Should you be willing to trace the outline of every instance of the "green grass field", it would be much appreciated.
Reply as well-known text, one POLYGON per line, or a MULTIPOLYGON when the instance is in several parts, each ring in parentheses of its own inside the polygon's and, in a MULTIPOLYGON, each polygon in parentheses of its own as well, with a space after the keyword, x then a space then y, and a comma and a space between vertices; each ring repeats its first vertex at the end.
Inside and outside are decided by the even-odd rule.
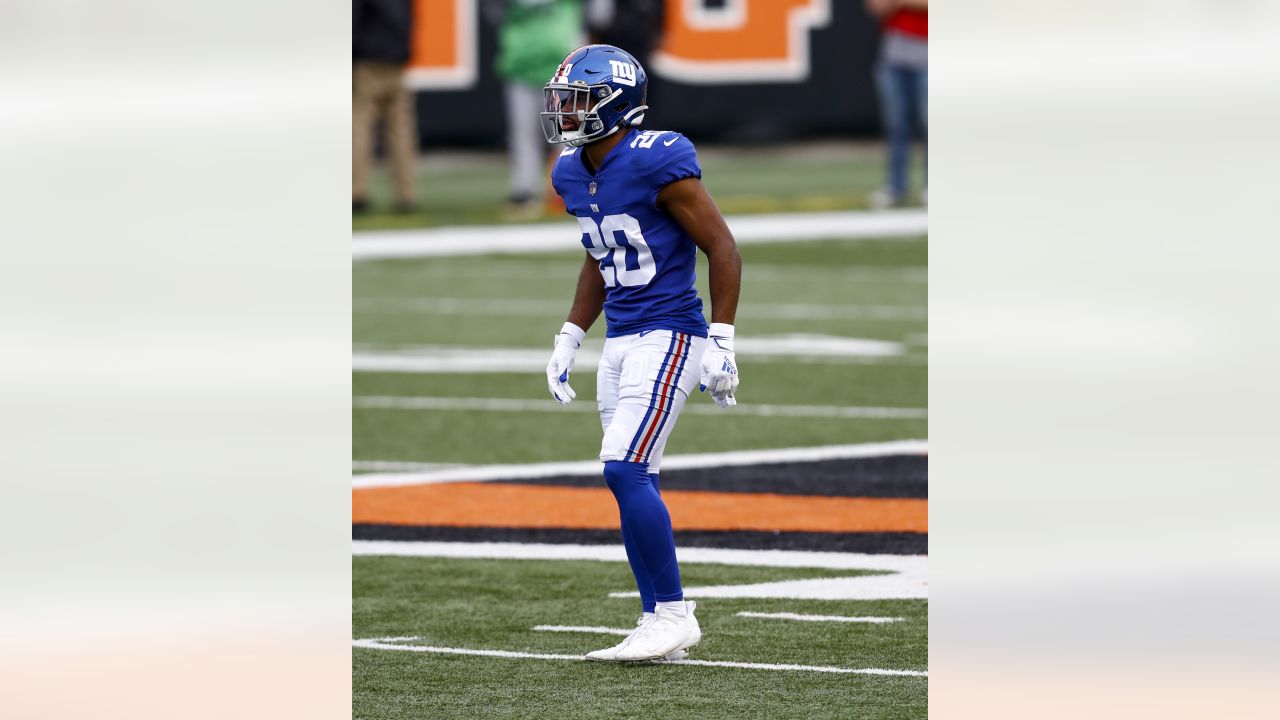
MULTIPOLYGON (((867 196, 884 182, 883 148, 876 144, 853 145, 834 143, 811 146, 780 145, 761 148, 699 147, 699 158, 704 170, 704 181, 725 214, 858 209, 867 207, 867 196)), ((353 217, 354 231, 499 222, 505 221, 502 205, 507 196, 508 166, 503 152, 458 154, 433 152, 423 156, 418 174, 420 207, 410 214, 391 214, 392 196, 388 174, 381 168, 374 174, 370 192, 372 213, 353 217)), ((912 173, 915 189, 921 187, 922 166, 918 159, 912 173)))
MULTIPOLYGON (((740 357, 741 403, 924 408, 927 400, 925 267, 928 243, 924 238, 909 240, 830 241, 744 246, 744 285, 737 327, 743 336, 804 333, 902 342, 904 355, 867 362, 854 358, 817 362, 799 357, 771 360, 740 357), (852 316, 867 308, 892 308, 907 319, 778 318, 766 316, 785 306, 843 311, 852 316)), ((581 253, 516 255, 364 262, 354 265, 354 343, 361 350, 391 351, 420 346, 523 348, 549 351, 550 340, 566 316, 581 253), (511 304, 482 305, 414 306, 415 299, 488 300, 497 297, 511 304)), ((358 460, 482 463, 591 459, 598 453, 599 422, 593 413, 550 408, 544 413, 355 409, 353 457, 358 460)), ((926 421, 747 416, 730 411, 721 416, 686 415, 669 444, 669 453, 850 443, 926 437, 926 421)), ((444 374, 356 373, 352 382, 355 396, 409 395, 443 397, 547 398, 545 380, 537 368, 525 373, 444 374)), ((594 373, 581 370, 570 377, 577 394, 576 409, 594 408, 594 373)), ((597 345, 604 333, 602 319, 587 335, 597 345)), ((705 272, 699 272, 700 293, 706 298, 705 272)), ((694 403, 711 403, 700 395, 694 403)))
MULTIPOLYGON (((723 718, 920 718, 927 713, 927 679, 920 677, 841 675, 712 667, 641 665, 616 666, 579 662, 427 654, 358 648, 353 650, 353 717, 367 720, 399 718, 533 718, 680 717, 716 720, 723 718)), ((625 563, 578 561, 470 560, 431 558, 358 557, 353 559, 353 633, 356 638, 418 636, 418 643, 438 646, 576 655, 617 641, 609 636, 531 631, 539 624, 624 627, 635 621, 635 600, 606 598, 606 592, 633 587, 625 563)), ((927 667, 927 603, 923 601, 814 601, 742 599, 711 599, 699 602, 698 615, 705 639, 693 656, 704 660, 920 670, 927 667), (742 610, 900 617, 894 624, 814 623, 735 617, 742 610)), ((687 564, 681 568, 687 585, 741 583, 858 574, 850 571, 687 564)))
MULTIPOLYGON (((385 463, 473 464, 592 460, 600 450, 593 367, 580 367, 571 378, 579 399, 567 409, 550 403, 541 367, 570 304, 582 252, 365 261, 353 264, 353 342, 357 354, 386 356, 524 352, 537 359, 526 369, 500 372, 354 372, 353 459, 357 465, 385 463), (456 410, 361 408, 360 400, 390 397, 462 401, 456 410), (534 402, 521 411, 468 407, 486 399, 534 402)), ((885 357, 739 354, 741 409, 714 413, 711 399, 697 394, 678 423, 666 455, 927 438, 926 419, 826 417, 817 410, 858 407, 924 409, 927 405, 927 239, 832 240, 743 246, 744 278, 737 328, 741 339, 803 335, 897 343, 898 352, 885 357), (794 416, 753 416, 750 407, 801 407, 794 416)), ((354 718, 547 718, 658 717, 714 718, 918 718, 927 715, 927 678, 667 665, 618 666, 558 660, 466 656, 353 647, 354 718)), ((495 560, 353 556, 353 638, 415 637, 413 644, 455 648, 576 655, 617 642, 610 636, 532 631, 539 624, 625 627, 635 621, 636 600, 608 598, 608 592, 635 589, 625 562, 569 560, 495 560)), ((693 659, 926 671, 927 667, 927 600, 824 600, 707 598, 697 608, 705 639, 693 659), (892 624, 794 622, 736 617, 740 610, 839 615, 878 615, 904 618, 892 624)), ((879 155, 804 155, 778 169, 768 156, 704 153, 707 183, 727 212, 857 206, 879 180, 879 155)), ((358 229, 496 220, 506 172, 499 160, 434 167, 427 158, 428 216, 369 216, 353 222, 358 229)), ((691 564, 681 565, 686 586, 749 583, 856 575, 858 571, 691 564)), ((585 350, 601 347, 604 318, 589 331, 585 350)), ((699 293, 707 299, 705 261, 699 269, 699 293)))

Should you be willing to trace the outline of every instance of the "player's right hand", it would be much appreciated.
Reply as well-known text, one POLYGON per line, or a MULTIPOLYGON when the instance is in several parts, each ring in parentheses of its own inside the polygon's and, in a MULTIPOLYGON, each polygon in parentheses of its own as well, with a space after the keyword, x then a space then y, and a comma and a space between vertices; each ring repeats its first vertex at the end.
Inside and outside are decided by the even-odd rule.
POLYGON ((586 332, 574 324, 567 322, 555 337, 552 357, 546 369, 548 388, 554 398, 562 405, 568 405, 576 398, 576 394, 569 384, 569 375, 574 366, 576 353, 586 332))

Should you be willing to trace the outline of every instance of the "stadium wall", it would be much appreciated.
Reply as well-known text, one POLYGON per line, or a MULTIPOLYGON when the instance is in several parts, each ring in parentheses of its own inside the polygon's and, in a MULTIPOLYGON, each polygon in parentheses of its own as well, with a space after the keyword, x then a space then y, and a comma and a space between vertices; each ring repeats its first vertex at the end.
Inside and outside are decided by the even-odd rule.
MULTIPOLYGON (((668 0, 664 43, 650 62, 652 110, 644 127, 678 129, 701 141, 759 143, 820 137, 861 137, 879 133, 879 111, 871 73, 880 33, 860 3, 836 0, 668 0)), ((477 0, 416 0, 415 54, 408 80, 415 89, 420 138, 424 147, 452 146, 501 147, 505 137, 501 79, 495 74, 496 30, 480 19, 477 0)))

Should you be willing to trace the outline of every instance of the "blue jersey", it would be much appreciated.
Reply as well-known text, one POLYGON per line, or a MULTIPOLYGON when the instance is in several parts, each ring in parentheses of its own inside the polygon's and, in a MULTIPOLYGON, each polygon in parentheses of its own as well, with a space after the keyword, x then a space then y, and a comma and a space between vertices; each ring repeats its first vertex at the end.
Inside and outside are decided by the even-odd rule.
POLYGON ((696 244, 673 217, 656 207, 658 192, 668 184, 688 177, 702 177, 693 144, 680 133, 665 131, 633 131, 609 152, 596 174, 590 174, 583 163, 582 148, 565 148, 552 171, 552 184, 582 228, 581 243, 599 263, 606 290, 604 306, 608 338, 659 329, 706 336, 707 326, 695 286, 696 244))

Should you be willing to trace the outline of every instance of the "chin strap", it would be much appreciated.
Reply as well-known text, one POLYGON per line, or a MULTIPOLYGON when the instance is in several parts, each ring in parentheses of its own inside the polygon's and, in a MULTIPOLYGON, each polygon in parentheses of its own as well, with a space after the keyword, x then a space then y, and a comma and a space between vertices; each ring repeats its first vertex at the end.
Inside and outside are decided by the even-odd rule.
MULTIPOLYGON (((607 131, 601 134, 588 137, 575 138, 568 141, 569 145, 577 147, 603 139, 615 133, 621 128, 639 124, 643 119, 643 113, 649 106, 640 106, 627 112, 620 121, 607 131), (633 120, 637 113, 641 113, 639 117, 633 120)), ((612 89, 610 94, 597 102, 594 111, 580 114, 579 121, 581 127, 585 127, 591 115, 596 116, 590 119, 591 122, 602 122, 599 116, 598 108, 611 102, 621 95, 622 88, 612 89)))
POLYGON ((620 124, 615 126, 608 131, 601 135, 589 138, 577 138, 567 141, 567 144, 574 147, 579 147, 599 141, 616 133, 623 125, 620 124))

